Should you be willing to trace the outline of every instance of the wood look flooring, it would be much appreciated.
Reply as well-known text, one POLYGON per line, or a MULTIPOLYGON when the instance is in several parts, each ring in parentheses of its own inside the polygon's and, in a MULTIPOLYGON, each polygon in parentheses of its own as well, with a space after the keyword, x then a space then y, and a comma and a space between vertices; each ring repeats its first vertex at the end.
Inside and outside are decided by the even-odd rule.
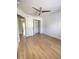
POLYGON ((61 59, 61 41, 55 38, 53 38, 43 34, 39 34, 41 35, 37 35, 30 37, 27 38, 21 37, 21 40, 18 47, 17 55, 17 59, 61 59))

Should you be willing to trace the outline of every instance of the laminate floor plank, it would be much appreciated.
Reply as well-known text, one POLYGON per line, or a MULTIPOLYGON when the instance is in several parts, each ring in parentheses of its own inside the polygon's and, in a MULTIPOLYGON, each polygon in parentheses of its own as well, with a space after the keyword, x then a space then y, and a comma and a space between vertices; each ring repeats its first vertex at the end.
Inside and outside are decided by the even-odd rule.
POLYGON ((18 59, 61 59, 61 40, 48 36, 43 34, 38 34, 40 35, 36 35, 29 37, 24 38, 22 37, 18 47, 18 53, 17 51, 18 57, 17 55, 18 59))

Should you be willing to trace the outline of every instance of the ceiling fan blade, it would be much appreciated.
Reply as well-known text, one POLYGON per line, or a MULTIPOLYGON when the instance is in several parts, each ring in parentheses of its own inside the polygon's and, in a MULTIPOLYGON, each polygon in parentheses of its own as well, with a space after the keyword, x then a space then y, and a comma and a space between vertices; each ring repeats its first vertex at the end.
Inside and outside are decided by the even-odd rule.
POLYGON ((32 7, 34 9, 40 12, 40 10, 36 9, 38 8, 32 7))
POLYGON ((47 12, 52 12, 49 10, 45 10, 47 11, 42 11, 42 13, 47 12))

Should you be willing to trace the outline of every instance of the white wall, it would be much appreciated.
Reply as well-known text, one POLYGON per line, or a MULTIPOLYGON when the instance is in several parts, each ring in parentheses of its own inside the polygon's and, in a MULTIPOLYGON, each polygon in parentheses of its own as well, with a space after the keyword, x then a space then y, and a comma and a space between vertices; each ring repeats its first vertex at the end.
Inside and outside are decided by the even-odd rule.
POLYGON ((25 17, 26 23, 26 36, 32 36, 33 34, 33 19, 36 19, 41 21, 41 26, 40 24, 41 28, 40 30, 42 34, 42 18, 37 16, 28 15, 23 12, 23 11, 18 8, 17 9, 17 14, 21 15, 21 16, 25 17))
MULTIPOLYGON (((42 19, 41 17, 29 16, 28 16, 26 20, 26 36, 30 36, 34 35, 33 28, 33 21, 34 19, 39 20, 40 20, 42 24, 42 19)), ((41 31, 42 34, 42 25, 40 25, 41 27, 40 31, 41 31)))
MULTIPOLYGON (((43 33, 53 37, 58 38, 60 39, 61 37, 61 12, 54 13, 48 16, 42 18, 37 16, 33 16, 25 14, 23 11, 18 8, 17 13, 22 16, 25 17, 26 23, 26 36, 32 36, 33 34, 33 19, 36 19, 41 21, 41 22, 40 28, 41 26, 40 30, 42 34, 43 33)), ((18 39, 18 41, 19 41, 19 40, 18 39)))
POLYGON ((45 17, 43 17, 43 33, 56 38, 61 39, 61 12, 59 12, 61 11, 57 12, 45 17))
POLYGON ((26 19, 26 36, 32 36, 33 34, 33 20, 31 16, 28 16, 26 19))

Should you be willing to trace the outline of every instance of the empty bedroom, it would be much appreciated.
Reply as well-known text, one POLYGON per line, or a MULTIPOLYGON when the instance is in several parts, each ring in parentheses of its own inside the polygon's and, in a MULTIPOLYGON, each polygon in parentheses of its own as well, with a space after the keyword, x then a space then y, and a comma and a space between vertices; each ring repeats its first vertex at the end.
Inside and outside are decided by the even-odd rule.
POLYGON ((61 59, 61 0, 17 0, 17 33, 18 31, 17 36, 17 59, 61 59))

